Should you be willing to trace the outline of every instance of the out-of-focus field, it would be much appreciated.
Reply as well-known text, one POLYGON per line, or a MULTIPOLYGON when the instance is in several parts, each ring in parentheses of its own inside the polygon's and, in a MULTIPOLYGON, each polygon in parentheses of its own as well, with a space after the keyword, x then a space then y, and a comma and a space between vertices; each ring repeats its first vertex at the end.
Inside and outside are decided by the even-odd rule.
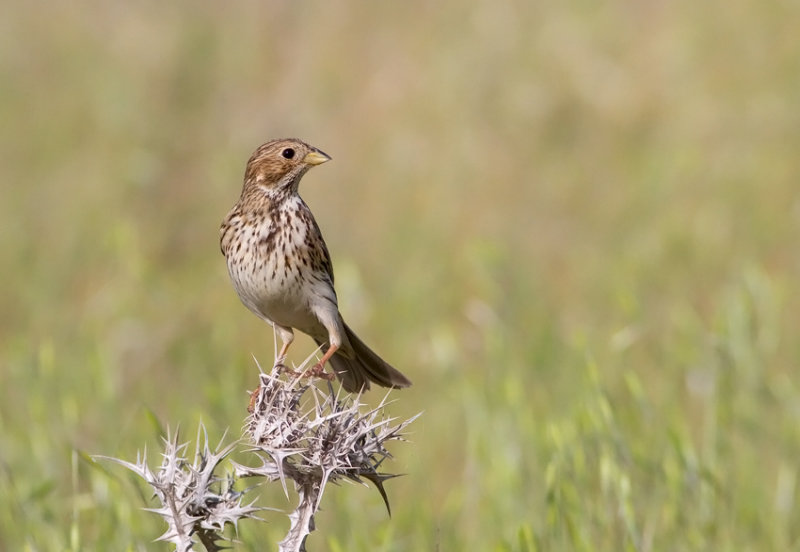
MULTIPOLYGON (((387 484, 394 518, 390 520, 376 491, 351 485, 328 489, 309 548, 313 550, 509 550, 791 550, 800 547, 800 374, 800 56, 797 3, 749 1, 678 2, 248 2, 10 3, 0 25, 0 550, 168 550, 152 542, 164 529, 145 490, 118 466, 85 461, 89 453, 132 459, 145 444, 155 461, 161 427, 180 425, 189 438, 202 420, 216 441, 226 429, 238 436, 257 371, 253 357, 269 366, 273 353, 271 331, 237 302, 218 249, 217 225, 239 193, 245 160, 260 142, 279 136, 300 136, 334 157, 305 178, 301 191, 319 220, 334 258, 341 311, 362 337, 413 379, 414 388, 394 394, 393 416, 424 412, 386 470, 408 474, 387 484)), ((242 522, 237 550, 271 549, 289 524, 283 515, 266 512, 268 523, 242 522)), ((261 492, 262 505, 289 508, 279 488, 261 492)), ((297 339, 292 358, 299 362, 313 349, 309 340, 297 339)))

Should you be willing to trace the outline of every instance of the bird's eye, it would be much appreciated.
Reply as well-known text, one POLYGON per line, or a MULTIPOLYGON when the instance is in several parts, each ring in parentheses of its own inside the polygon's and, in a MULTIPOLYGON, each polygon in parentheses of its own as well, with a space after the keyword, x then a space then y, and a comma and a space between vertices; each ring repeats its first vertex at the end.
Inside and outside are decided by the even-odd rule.
POLYGON ((282 156, 287 159, 291 159, 293 158, 295 154, 295 150, 291 148, 287 148, 282 151, 282 156))

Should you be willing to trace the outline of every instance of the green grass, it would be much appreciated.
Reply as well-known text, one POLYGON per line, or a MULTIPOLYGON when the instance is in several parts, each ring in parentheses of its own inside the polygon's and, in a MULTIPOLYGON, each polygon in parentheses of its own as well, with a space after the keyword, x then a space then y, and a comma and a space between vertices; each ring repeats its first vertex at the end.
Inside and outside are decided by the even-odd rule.
MULTIPOLYGON (((273 356, 271 331, 237 302, 217 247, 217 225, 239 193, 244 163, 257 144, 276 136, 299 136, 326 151, 335 160, 305 177, 301 191, 317 216, 333 255, 342 312, 359 333, 415 382, 389 410, 404 418, 424 410, 388 470, 409 475, 386 483, 394 511, 390 521, 375 490, 350 485, 327 491, 311 550, 800 550, 796 493, 800 452, 800 284, 800 110, 800 73, 795 6, 746 0, 698 4, 682 0, 671 3, 276 3, 225 5, 186 2, 74 7, 17 3, 7 8, 0 27, 0 492, 0 550, 168 550, 150 542, 163 531, 145 489, 119 467, 88 463, 88 453, 132 459, 143 446, 154 452, 162 427, 206 425, 212 440, 239 430, 257 373, 253 356, 266 365, 273 356)), ((266 523, 242 523, 239 550, 259 549, 282 538, 287 521, 276 513, 266 523)), ((264 491, 261 504, 289 508, 279 488, 264 491)), ((292 358, 299 362, 312 350, 310 340, 297 339, 292 358)))

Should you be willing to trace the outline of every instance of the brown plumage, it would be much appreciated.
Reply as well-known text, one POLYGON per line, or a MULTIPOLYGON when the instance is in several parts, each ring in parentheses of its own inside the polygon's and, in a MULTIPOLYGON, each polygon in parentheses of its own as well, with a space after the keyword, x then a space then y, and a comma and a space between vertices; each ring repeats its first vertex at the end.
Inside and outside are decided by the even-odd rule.
POLYGON ((407 387, 412 383, 402 374, 383 360, 360 340, 345 323, 339 311, 330 256, 320 230, 309 208, 298 194, 298 186, 303 175, 312 167, 331 159, 323 152, 297 139, 280 139, 265 143, 254 152, 247 164, 241 196, 225 218, 220 229, 220 244, 234 288, 245 306, 276 329, 282 342, 277 362, 282 362, 294 337, 293 328, 309 335, 323 348, 323 358, 309 371, 310 375, 325 377, 324 366, 328 360, 345 389, 352 392, 370 388, 370 381, 385 387, 407 387))

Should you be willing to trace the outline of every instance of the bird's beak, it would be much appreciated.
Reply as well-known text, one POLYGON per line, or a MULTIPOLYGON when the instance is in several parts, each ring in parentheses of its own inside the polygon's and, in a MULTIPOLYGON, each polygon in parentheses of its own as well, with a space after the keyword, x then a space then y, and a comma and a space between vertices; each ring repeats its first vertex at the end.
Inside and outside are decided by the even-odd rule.
POLYGON ((321 164, 330 160, 332 158, 320 150, 313 150, 304 157, 303 162, 313 166, 321 164))

